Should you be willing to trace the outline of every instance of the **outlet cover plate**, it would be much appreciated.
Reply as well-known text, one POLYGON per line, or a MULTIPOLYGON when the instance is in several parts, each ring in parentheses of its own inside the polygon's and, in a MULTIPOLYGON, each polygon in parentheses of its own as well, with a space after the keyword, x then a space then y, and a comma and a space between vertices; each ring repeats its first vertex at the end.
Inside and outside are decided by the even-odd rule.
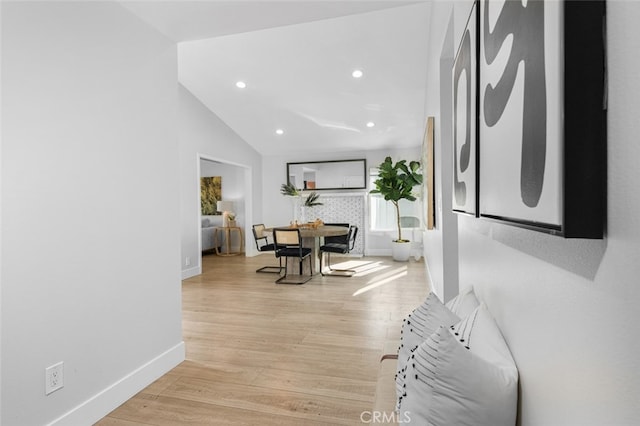
POLYGON ((45 395, 48 395, 60 389, 64 386, 64 362, 60 362, 45 369, 45 395))

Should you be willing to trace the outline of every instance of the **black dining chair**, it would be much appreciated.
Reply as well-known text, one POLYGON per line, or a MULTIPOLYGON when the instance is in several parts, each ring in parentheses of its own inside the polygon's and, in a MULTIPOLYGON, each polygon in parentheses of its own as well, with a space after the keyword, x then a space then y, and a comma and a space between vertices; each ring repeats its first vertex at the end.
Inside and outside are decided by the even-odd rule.
POLYGON ((275 256, 278 258, 297 258, 299 262, 299 275, 294 278, 288 277, 286 263, 285 264, 285 274, 275 281, 278 284, 304 284, 312 278, 313 271, 312 266, 312 259, 311 255, 312 251, 310 248, 302 247, 302 241, 299 229, 285 228, 275 228, 273 232, 275 247, 276 245, 275 256), (309 275, 303 275, 303 262, 307 257, 309 260, 309 275))
POLYGON ((354 248, 358 230, 357 226, 354 225, 349 227, 348 233, 345 235, 333 237, 326 237, 323 245, 319 247, 320 253, 320 271, 322 275, 349 277, 353 276, 357 271, 350 269, 332 269, 331 264, 330 253, 347 254, 354 248), (330 272, 324 274, 323 267, 323 263, 324 253, 327 253, 327 267, 330 272))
MULTIPOLYGON (((275 243, 268 243, 268 238, 264 231, 266 226, 263 224, 256 224, 252 226, 252 229, 256 245, 258 251, 263 252, 275 252, 275 243)), ((265 266, 260 268, 256 270, 256 272, 267 273, 281 273, 283 268, 282 264, 282 260, 283 259, 279 258, 280 264, 279 266, 265 266)))
MULTIPOLYGON (((349 240, 348 230, 345 234, 337 236, 326 236, 323 240, 323 244, 347 244, 349 240)), ((324 225, 329 226, 338 226, 347 228, 351 227, 349 223, 324 223, 324 225)))

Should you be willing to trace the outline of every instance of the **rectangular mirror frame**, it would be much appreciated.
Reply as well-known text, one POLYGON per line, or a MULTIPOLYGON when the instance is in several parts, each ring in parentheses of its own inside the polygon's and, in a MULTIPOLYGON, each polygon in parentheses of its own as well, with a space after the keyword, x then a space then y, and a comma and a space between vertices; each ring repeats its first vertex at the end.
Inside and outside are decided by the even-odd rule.
POLYGON ((298 189, 315 191, 328 190, 342 190, 367 189, 366 159, 349 159, 347 160, 312 161, 300 162, 291 162, 287 163, 286 173, 287 183, 290 184, 294 184, 298 189), (313 185, 301 185, 302 182, 292 182, 290 178, 291 177, 292 169, 296 166, 300 166, 309 165, 313 167, 340 163, 361 163, 361 166, 356 164, 358 171, 358 175, 349 174, 345 173, 341 178, 346 184, 342 186, 330 185, 325 187, 317 185, 315 180, 313 185), (352 177, 361 182, 353 183, 344 179, 348 177, 352 177))

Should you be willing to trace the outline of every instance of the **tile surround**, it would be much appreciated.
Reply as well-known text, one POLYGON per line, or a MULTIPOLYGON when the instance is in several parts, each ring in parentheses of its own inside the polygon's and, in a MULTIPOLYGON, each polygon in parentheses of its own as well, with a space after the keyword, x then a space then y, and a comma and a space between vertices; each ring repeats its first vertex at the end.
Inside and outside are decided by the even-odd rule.
MULTIPOLYGON (((304 217, 308 221, 312 221, 318 218, 327 223, 347 223, 358 226, 358 232, 354 248, 351 252, 353 254, 364 255, 365 219, 365 193, 359 194, 327 194, 321 193, 320 197, 318 201, 324 204, 320 206, 307 207, 304 217)), ((302 218, 299 210, 295 216, 298 221, 302 218)))

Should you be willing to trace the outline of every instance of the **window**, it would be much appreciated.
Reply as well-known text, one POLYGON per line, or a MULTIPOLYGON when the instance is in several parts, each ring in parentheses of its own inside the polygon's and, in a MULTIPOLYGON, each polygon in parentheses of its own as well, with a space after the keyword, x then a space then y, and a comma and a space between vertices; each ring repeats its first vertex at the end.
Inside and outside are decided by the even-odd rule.
MULTIPOLYGON (((370 226, 372 231, 391 231, 397 229, 396 212, 395 208, 392 202, 386 200, 379 194, 370 194, 369 212, 370 216, 370 226)), ((422 204, 418 193, 416 201, 400 200, 399 204, 401 216, 401 224, 402 228, 419 228, 423 225, 421 224, 422 210, 422 204)), ((377 178, 377 169, 371 169, 369 179, 370 188, 376 188, 374 183, 377 178)))

